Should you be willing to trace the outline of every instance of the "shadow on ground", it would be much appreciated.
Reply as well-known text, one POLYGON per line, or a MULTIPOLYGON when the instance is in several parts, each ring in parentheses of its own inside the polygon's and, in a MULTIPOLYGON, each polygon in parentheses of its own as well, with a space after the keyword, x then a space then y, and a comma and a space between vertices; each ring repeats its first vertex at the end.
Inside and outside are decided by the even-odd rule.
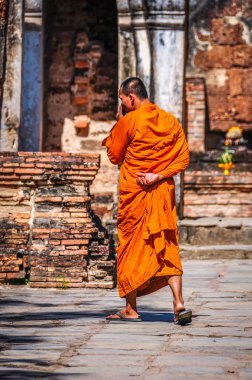
MULTIPOLYGON (((64 373, 57 374, 48 372, 38 371, 29 370, 17 369, 13 369, 1 370, 0 368, 0 379, 3 380, 30 380, 37 379, 35 380, 44 379, 57 380, 61 380, 65 377, 68 379, 72 379, 74 380, 79 378, 78 374, 72 373, 62 374, 64 373)), ((85 376, 85 373, 82 373, 81 376, 85 376)))

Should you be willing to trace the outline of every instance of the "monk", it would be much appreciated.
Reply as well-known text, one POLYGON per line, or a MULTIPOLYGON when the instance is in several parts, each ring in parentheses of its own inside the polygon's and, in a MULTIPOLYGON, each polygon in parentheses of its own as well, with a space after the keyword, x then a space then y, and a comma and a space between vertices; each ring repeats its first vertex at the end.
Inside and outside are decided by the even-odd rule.
POLYGON ((131 322, 142 321, 137 309, 136 298, 153 292, 169 284, 173 294, 174 320, 176 324, 185 324, 191 321, 192 311, 186 309, 182 295, 182 277, 183 271, 179 255, 177 219, 173 176, 184 170, 189 165, 189 151, 183 130, 177 119, 171 114, 161 109, 156 105, 149 101, 146 89, 142 81, 137 77, 132 77, 125 80, 119 88, 119 97, 121 101, 117 116, 117 122, 112 129, 109 136, 103 140, 102 144, 106 146, 109 159, 113 164, 120 166, 118 212, 117 223, 118 232, 117 261, 117 275, 119 296, 126 299, 126 304, 124 308, 116 313, 108 315, 106 319, 112 321, 126 321, 131 322))

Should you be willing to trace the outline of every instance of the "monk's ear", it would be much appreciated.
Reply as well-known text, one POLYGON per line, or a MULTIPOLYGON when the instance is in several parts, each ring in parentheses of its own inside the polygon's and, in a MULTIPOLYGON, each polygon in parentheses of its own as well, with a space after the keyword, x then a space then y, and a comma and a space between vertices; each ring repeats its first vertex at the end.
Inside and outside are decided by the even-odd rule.
POLYGON ((132 95, 133 94, 129 94, 129 97, 131 102, 131 106, 134 106, 134 99, 132 95))
POLYGON ((135 104, 135 98, 134 94, 129 94, 129 97, 131 101, 131 105, 134 106, 135 104))

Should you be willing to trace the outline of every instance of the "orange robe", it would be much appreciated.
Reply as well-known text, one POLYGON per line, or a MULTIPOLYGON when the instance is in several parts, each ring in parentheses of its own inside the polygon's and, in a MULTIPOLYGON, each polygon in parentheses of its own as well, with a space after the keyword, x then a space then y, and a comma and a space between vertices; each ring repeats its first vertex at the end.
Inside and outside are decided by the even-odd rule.
POLYGON ((137 289, 137 296, 148 294, 159 289, 167 284, 167 275, 182 275, 183 272, 179 255, 177 219, 173 176, 185 169, 189 163, 189 154, 188 147, 183 130, 177 119, 171 114, 164 111, 154 104, 148 103, 136 110, 128 113, 117 122, 112 129, 109 136, 102 143, 106 145, 108 157, 113 164, 121 164, 119 183, 119 192, 117 226, 118 230, 117 263, 117 275, 119 296, 123 297, 133 290, 137 289), (141 186, 136 183, 138 171, 162 174, 166 178, 149 186, 141 186))

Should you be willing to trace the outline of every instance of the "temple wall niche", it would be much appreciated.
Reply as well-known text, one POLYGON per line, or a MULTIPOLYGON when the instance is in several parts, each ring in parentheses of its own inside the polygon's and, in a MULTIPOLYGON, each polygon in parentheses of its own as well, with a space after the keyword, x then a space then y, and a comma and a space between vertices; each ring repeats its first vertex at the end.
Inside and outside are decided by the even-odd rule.
POLYGON ((200 77, 204 78, 206 89, 206 149, 216 148, 216 144, 223 132, 227 131, 230 126, 237 125, 244 129, 246 138, 251 137, 252 125, 252 102, 251 98, 252 90, 252 43, 251 28, 252 8, 251 1, 231 0, 218 1, 210 0, 204 2, 195 0, 190 2, 189 25, 189 54, 186 74, 188 78, 200 77))

